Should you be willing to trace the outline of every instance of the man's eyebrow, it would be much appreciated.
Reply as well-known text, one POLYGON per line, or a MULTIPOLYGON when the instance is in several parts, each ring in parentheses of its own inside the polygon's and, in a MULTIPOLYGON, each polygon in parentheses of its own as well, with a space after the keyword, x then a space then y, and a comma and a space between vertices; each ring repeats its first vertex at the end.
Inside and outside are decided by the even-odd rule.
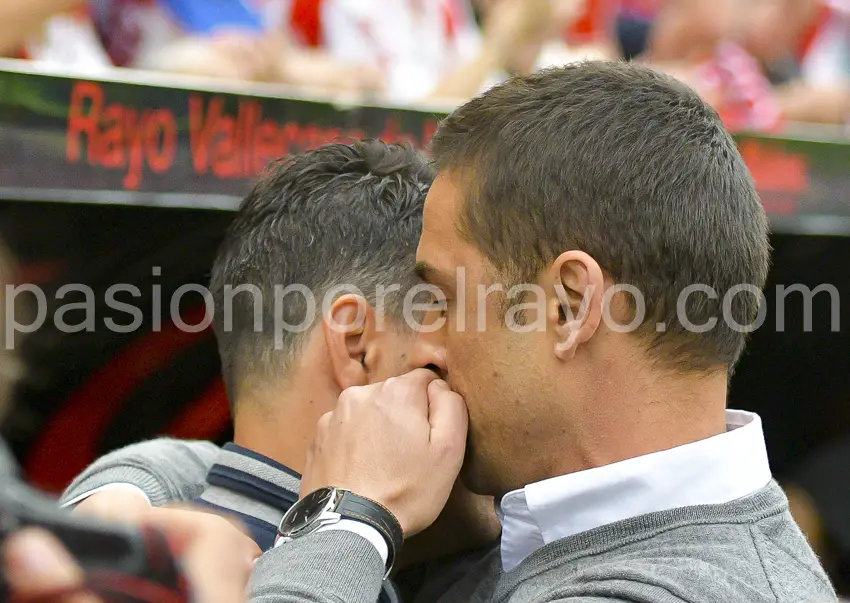
POLYGON ((422 261, 417 261, 414 268, 415 273, 419 278, 427 283, 433 284, 445 289, 453 289, 456 283, 447 275, 441 272, 432 266, 422 261))

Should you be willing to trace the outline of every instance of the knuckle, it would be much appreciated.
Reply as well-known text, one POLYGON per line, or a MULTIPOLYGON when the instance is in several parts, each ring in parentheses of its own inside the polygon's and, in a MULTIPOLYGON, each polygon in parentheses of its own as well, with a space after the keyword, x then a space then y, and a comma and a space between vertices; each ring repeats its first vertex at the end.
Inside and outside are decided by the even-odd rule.
POLYGON ((411 383, 410 379, 404 376, 400 377, 393 377, 387 380, 384 384, 383 391, 382 389, 383 398, 394 398, 399 396, 409 390, 411 383))
POLYGON ((331 425, 333 414, 334 413, 329 411, 322 415, 317 423, 317 427, 322 430, 327 430, 331 425))
POLYGON ((314 448, 317 444, 317 443, 328 437, 328 433, 332 430, 333 412, 327 412, 320 417, 316 425, 316 430, 312 441, 314 448))
POLYGON ((465 450, 465 442, 463 439, 454 437, 445 437, 437 440, 435 445, 439 454, 443 457, 448 458, 452 458, 463 455, 465 450))
POLYGON ((342 391, 338 398, 337 406, 343 405, 343 406, 352 404, 360 395, 359 391, 360 387, 354 386, 356 387, 350 387, 342 391))
POLYGON ((344 408, 350 408, 358 406, 369 400, 371 395, 380 390, 373 385, 365 386, 352 386, 343 391, 338 398, 338 408, 340 405, 344 408))

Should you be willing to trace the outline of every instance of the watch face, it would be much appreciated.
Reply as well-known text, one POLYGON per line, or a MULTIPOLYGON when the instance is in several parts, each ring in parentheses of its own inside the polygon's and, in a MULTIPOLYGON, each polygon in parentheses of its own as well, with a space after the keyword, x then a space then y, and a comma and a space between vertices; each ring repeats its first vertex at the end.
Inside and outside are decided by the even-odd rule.
POLYGON ((311 493, 296 503, 283 518, 280 525, 279 532, 284 535, 294 534, 308 526, 324 513, 323 512, 334 504, 334 489, 330 488, 322 488, 311 493))

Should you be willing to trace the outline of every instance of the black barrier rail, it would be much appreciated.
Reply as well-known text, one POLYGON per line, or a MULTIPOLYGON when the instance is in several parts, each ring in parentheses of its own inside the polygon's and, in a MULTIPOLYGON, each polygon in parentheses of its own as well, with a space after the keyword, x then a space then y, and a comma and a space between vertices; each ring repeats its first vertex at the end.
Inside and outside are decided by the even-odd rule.
MULTIPOLYGON (((234 209, 256 175, 271 159, 339 139, 377 137, 391 142, 407 141, 423 149, 447 108, 408 108, 371 105, 360 100, 333 101, 278 87, 216 82, 115 70, 95 78, 48 71, 25 62, 4 61, 0 63, 0 199, 217 209, 234 209)), ((808 234, 850 235, 850 141, 832 130, 807 131, 803 136, 737 135, 739 144, 776 232, 808 234)))

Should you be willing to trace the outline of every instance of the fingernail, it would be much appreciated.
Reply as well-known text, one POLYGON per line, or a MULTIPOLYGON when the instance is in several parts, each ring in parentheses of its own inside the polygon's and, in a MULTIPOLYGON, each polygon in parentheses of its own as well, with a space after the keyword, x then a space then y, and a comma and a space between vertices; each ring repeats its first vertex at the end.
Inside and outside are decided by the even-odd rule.
POLYGON ((448 390, 449 388, 447 382, 441 379, 438 379, 432 382, 437 387, 448 390))

